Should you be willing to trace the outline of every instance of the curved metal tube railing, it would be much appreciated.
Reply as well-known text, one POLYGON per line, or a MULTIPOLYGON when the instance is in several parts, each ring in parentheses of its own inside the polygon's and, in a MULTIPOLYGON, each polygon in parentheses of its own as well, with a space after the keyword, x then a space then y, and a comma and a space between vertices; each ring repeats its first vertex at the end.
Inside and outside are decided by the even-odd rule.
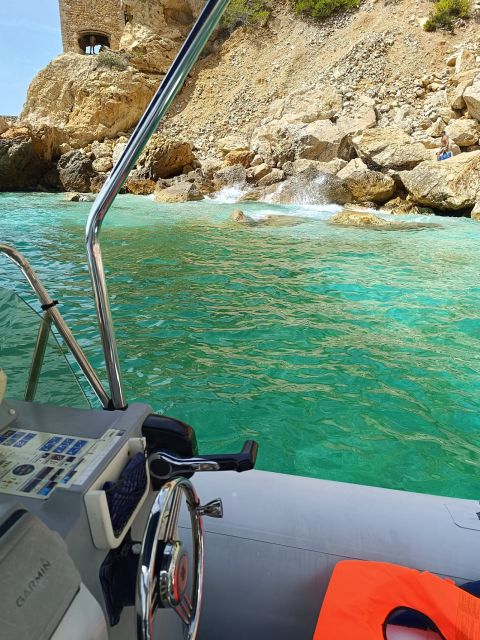
POLYGON ((111 401, 100 380, 84 354, 64 320, 55 303, 51 298, 27 260, 26 258, 15 249, 9 245, 0 243, 0 254, 3 254, 19 267, 26 279, 37 296, 46 314, 55 325, 70 351, 86 377, 89 383, 105 409, 111 409, 111 401))
POLYGON ((86 244, 91 278, 112 400, 113 408, 124 409, 126 404, 122 388, 121 375, 117 347, 114 332, 99 238, 102 224, 115 198, 150 138, 156 130, 161 120, 180 89, 198 57, 218 23, 230 0, 208 0, 203 10, 153 98, 138 124, 121 156, 109 176, 93 205, 86 226, 86 244))

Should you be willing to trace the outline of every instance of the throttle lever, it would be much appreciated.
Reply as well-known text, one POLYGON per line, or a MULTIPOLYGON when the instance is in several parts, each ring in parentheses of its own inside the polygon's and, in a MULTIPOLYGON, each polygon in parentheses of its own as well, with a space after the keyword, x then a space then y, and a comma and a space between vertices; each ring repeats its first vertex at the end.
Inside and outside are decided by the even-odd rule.
POLYGON ((166 451, 158 450, 149 455, 148 459, 151 476, 159 480, 166 480, 172 477, 198 472, 209 471, 232 471, 243 472, 253 469, 255 465, 258 449, 258 444, 252 440, 247 440, 244 445, 241 452, 237 454, 216 454, 206 457, 199 457, 183 458, 166 451))
POLYGON ((241 452, 237 454, 214 454, 207 457, 212 462, 218 462, 221 471, 233 471, 242 472, 252 470, 255 466, 258 450, 258 443, 253 440, 247 440, 244 444, 241 452))

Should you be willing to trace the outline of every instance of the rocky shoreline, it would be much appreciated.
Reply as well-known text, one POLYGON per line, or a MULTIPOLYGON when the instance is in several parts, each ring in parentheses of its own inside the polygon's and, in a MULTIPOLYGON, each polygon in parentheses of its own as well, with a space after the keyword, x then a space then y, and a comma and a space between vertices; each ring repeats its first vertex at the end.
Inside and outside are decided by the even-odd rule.
MULTIPOLYGON (((125 185, 125 192, 140 195, 152 194, 159 203, 196 201, 228 187, 241 190, 239 201, 265 201, 274 203, 357 204, 398 213, 432 213, 480 218, 480 43, 467 42, 449 52, 440 71, 388 87, 348 89, 341 67, 354 57, 357 63, 351 72, 355 78, 370 74, 369 60, 381 57, 395 45, 396 34, 389 30, 369 38, 369 46, 361 51, 353 50, 323 82, 270 100, 262 117, 246 129, 221 137, 222 130, 209 134, 207 142, 189 138, 187 129, 180 135, 172 135, 171 126, 154 136, 125 185), (452 142, 453 158, 439 162, 435 159, 444 129, 452 142)), ((23 113, 15 123, 0 117, 0 190, 45 190, 88 193, 98 192, 127 142, 132 129, 158 85, 160 68, 141 68, 136 40, 136 57, 128 56, 128 50, 105 57, 64 54, 55 60, 32 81, 23 113)))

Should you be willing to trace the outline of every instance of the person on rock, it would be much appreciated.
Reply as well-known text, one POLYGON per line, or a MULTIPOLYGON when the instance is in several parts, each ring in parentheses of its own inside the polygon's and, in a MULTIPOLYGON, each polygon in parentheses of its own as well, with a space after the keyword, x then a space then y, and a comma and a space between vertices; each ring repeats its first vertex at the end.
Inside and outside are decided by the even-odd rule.
POLYGON ((441 143, 441 147, 437 155, 437 160, 440 161, 445 160, 452 157, 453 154, 450 148, 450 140, 445 130, 442 132, 441 143))

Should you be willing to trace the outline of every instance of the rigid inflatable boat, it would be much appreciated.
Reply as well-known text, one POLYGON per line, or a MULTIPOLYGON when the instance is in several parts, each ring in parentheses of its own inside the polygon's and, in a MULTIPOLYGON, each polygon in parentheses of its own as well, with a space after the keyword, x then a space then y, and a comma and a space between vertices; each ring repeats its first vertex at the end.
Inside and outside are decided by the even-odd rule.
MULTIPOLYGON (((219 20, 229 0, 209 0, 91 209, 86 231, 87 253, 109 384, 107 391, 64 321, 55 300, 50 297, 26 259, 12 246, 0 245, 0 252, 20 269, 37 296, 41 315, 11 292, 0 289, 4 323, 0 331, 0 611, 1 640, 120 640, 124 639, 253 640, 308 640, 313 637, 318 617, 334 569, 343 560, 368 560, 418 569, 464 584, 480 578, 480 510, 478 502, 255 471, 256 442, 247 440, 241 452, 211 455, 198 451, 194 429, 180 420, 154 414, 148 404, 128 404, 122 389, 120 369, 99 242, 102 223, 114 199, 219 20), (91 409, 69 365, 81 372, 104 409, 91 409), (58 401, 56 405, 38 401, 48 385, 58 401), (55 340, 60 338, 70 355, 67 361, 55 340), (16 381, 19 375, 26 381, 21 391, 16 381)), ((407 630, 396 624, 389 638, 434 638, 430 630, 407 630)))

